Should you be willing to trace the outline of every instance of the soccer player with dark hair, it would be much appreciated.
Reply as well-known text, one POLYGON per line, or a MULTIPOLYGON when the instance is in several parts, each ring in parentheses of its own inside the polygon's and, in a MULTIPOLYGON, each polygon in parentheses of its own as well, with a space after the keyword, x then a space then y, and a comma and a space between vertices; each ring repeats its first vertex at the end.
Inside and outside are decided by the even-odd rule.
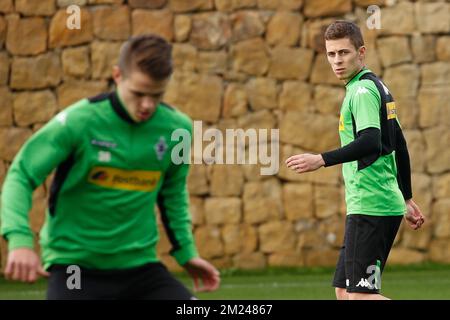
POLYGON ((381 284, 381 276, 391 248, 403 217, 411 228, 415 230, 421 227, 425 220, 419 208, 412 199, 410 164, 407 146, 399 122, 393 97, 386 85, 364 65, 365 48, 360 29, 356 24, 346 21, 336 21, 328 27, 325 33, 325 42, 327 58, 336 76, 346 84, 346 94, 340 111, 339 130, 341 148, 319 154, 300 154, 289 157, 286 161, 288 167, 298 173, 310 172, 320 168, 343 163, 343 173, 347 211, 344 241, 337 265, 333 283, 337 299, 387 299, 380 294, 381 284))
POLYGON ((113 78, 116 84, 115 91, 77 102, 58 114, 27 141, 16 156, 6 176, 1 199, 1 233, 8 241, 8 253, 5 276, 9 279, 32 283, 40 275, 49 275, 47 299, 195 299, 190 291, 171 275, 157 257, 156 246, 159 238, 154 205, 159 206, 162 221, 172 245, 171 254, 193 279, 196 291, 212 291, 218 288, 220 281, 219 271, 212 265, 198 256, 192 233, 187 186, 188 164, 175 164, 171 159, 171 151, 178 142, 170 140, 173 130, 182 128, 192 132, 192 124, 189 117, 161 101, 172 72, 172 46, 161 37, 154 35, 142 35, 130 39, 122 46, 118 66, 113 67, 113 78), (42 261, 33 249, 33 234, 29 225, 28 213, 31 207, 33 190, 43 183, 52 170, 56 168, 44 224, 40 234, 42 261), (80 269, 80 288, 67 287, 67 281, 73 264, 80 269))

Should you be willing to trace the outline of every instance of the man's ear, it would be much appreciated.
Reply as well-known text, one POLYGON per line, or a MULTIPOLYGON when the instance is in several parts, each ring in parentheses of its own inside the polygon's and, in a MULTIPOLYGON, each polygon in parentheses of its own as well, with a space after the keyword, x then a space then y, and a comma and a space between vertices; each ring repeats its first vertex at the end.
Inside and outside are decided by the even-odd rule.
POLYGON ((114 65, 112 71, 112 76, 116 84, 116 85, 123 80, 123 75, 120 69, 117 65, 114 65))
POLYGON ((363 59, 365 58, 366 48, 365 46, 361 46, 358 50, 359 56, 362 60, 363 59))

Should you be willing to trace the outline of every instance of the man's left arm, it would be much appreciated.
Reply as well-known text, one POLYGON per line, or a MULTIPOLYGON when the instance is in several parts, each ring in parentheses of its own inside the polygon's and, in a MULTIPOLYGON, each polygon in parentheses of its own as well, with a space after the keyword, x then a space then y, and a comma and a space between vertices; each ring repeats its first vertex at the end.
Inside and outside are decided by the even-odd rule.
POLYGON ((172 245, 172 249, 170 253, 180 265, 184 265, 190 259, 198 255, 192 233, 191 219, 189 211, 189 197, 187 187, 187 178, 189 170, 189 164, 182 163, 178 165, 171 163, 169 168, 163 177, 164 181, 158 196, 158 206, 160 210, 161 217, 165 230, 172 245))
POLYGON ((189 195, 187 185, 187 178, 189 170, 189 165, 184 163, 178 165, 171 162, 170 166, 165 175, 162 187, 158 195, 158 204, 165 229, 172 246, 171 254, 176 260, 188 273, 193 278, 195 291, 214 291, 220 286, 220 275, 218 270, 210 263, 199 256, 194 240, 192 231, 191 218, 189 210, 189 195))
POLYGON ((395 122, 396 130, 396 146, 395 153, 397 169, 397 179, 399 187, 402 192, 405 201, 412 198, 411 175, 410 159, 406 141, 400 126, 396 120, 395 122))
POLYGON ((406 141, 399 123, 395 120, 396 132, 396 145, 395 152, 397 171, 397 181, 404 198, 406 206, 406 210, 405 217, 406 221, 411 228, 415 230, 419 229, 425 221, 425 218, 417 204, 412 199, 411 169, 410 163, 410 159, 406 141))

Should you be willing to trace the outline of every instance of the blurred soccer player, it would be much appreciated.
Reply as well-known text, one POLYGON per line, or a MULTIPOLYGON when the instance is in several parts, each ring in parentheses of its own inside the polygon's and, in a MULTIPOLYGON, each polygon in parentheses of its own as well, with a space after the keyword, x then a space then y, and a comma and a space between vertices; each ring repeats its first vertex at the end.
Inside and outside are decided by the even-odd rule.
POLYGON ((340 111, 339 130, 341 148, 319 154, 300 154, 289 157, 286 161, 288 167, 298 173, 314 171, 323 166, 330 166, 343 163, 347 212, 344 242, 337 265, 333 283, 337 299, 387 299, 380 294, 381 284, 381 275, 403 216, 411 228, 415 230, 421 227, 425 220, 419 208, 412 199, 410 164, 407 146, 399 122, 393 97, 384 83, 364 65, 365 47, 359 27, 352 22, 336 21, 328 27, 325 33, 326 53, 330 64, 336 76, 346 84, 346 95, 340 111))
POLYGON ((194 299, 191 292, 172 276, 157 257, 156 247, 159 237, 154 206, 159 205, 162 221, 173 247, 171 253, 179 264, 183 266, 194 280, 195 289, 209 292, 218 288, 220 281, 219 273, 213 265, 198 256, 191 229, 187 186, 188 164, 175 165, 171 160, 171 151, 177 142, 170 139, 174 129, 184 128, 192 132, 191 119, 161 101, 172 71, 172 46, 159 36, 144 35, 129 39, 121 49, 118 66, 113 68, 113 78, 117 87, 115 91, 77 102, 60 113, 28 140, 14 159, 3 185, 1 215, 1 233, 7 239, 9 252, 5 272, 5 278, 27 282, 34 282, 39 275, 49 275, 47 299, 194 299), (32 193, 56 167, 56 171, 51 189, 45 223, 40 234, 43 263, 33 249, 33 234, 29 226, 28 215, 31 205, 32 193), (68 287, 69 265, 76 265, 81 269, 80 288, 68 287))

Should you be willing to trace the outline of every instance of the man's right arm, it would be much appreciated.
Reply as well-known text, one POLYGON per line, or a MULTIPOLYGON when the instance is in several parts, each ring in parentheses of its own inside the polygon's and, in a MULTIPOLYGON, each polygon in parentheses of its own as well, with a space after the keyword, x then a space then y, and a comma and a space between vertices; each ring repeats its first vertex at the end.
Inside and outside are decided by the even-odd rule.
POLYGON ((370 127, 365 129, 358 133, 358 137, 353 141, 345 146, 331 151, 325 152, 321 154, 325 164, 325 167, 331 166, 348 162, 355 161, 369 155, 375 154, 379 154, 381 151, 381 134, 379 129, 370 127))
POLYGON ((71 127, 68 123, 69 119, 66 119, 67 111, 64 111, 53 119, 29 139, 24 145, 16 156, 8 172, 4 182, 1 198, 1 233, 8 241, 8 248, 10 251, 18 248, 33 248, 33 235, 29 225, 28 214, 32 205, 32 196, 33 190, 43 183, 45 179, 57 165, 63 161, 70 153, 74 145, 74 137, 71 127))
POLYGON ((331 151, 323 153, 322 157, 325 163, 325 167, 361 159, 366 156, 373 155, 379 155, 381 151, 380 110, 381 97, 374 83, 369 80, 362 80, 358 85, 358 90, 351 93, 350 102, 350 108, 354 121, 355 128, 357 133, 352 142, 341 148, 331 151))

